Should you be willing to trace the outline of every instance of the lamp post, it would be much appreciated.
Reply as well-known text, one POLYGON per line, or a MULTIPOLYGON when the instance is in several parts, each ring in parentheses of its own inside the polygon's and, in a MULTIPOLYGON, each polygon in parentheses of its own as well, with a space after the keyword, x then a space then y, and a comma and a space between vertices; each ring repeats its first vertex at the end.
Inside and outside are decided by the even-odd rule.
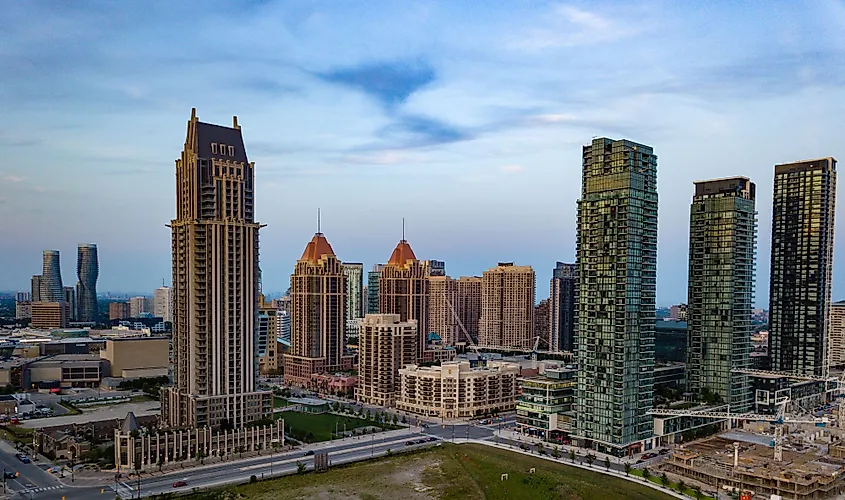
POLYGON ((280 441, 278 439, 274 439, 271 441, 270 458, 271 458, 270 465, 270 475, 272 478, 273 472, 273 454, 274 450, 280 441))

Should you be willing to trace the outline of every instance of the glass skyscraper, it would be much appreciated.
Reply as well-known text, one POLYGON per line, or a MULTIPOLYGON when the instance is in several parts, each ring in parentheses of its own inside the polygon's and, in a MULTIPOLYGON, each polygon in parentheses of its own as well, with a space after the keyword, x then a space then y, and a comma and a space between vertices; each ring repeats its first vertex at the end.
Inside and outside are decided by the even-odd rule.
POLYGON ((551 351, 573 351, 575 338, 575 321, 577 317, 575 313, 577 282, 577 265, 557 262, 550 283, 550 336, 549 347, 551 351))
POLYGON ((579 364, 576 395, 576 435, 589 447, 619 456, 640 449, 639 443, 653 435, 653 421, 648 412, 653 406, 654 338, 657 237, 658 222, 657 159, 651 147, 625 140, 598 138, 583 148, 582 197, 578 204, 577 269, 579 278, 577 316, 577 357, 579 364))
POLYGON ((43 267, 40 284, 40 301, 45 302, 63 302, 65 299, 62 281, 60 263, 60 252, 57 250, 43 250, 43 267))
POLYGON ((77 262, 77 274, 78 278, 77 289, 77 310, 78 320, 84 322, 89 322, 96 321, 97 317, 97 302, 96 285, 99 270, 97 248, 96 244, 80 244, 78 247, 77 262))
POLYGON ((747 374, 732 372, 736 368, 751 369, 751 337, 753 330, 751 322, 754 294, 757 221, 755 203, 756 185, 744 176, 722 179, 696 182, 690 215, 687 327, 687 371, 688 391, 714 403, 728 403, 733 413, 751 410, 752 395, 747 374))
POLYGON ((371 271, 367 273, 367 293, 366 314, 379 314, 379 279, 385 264, 375 264, 371 271))

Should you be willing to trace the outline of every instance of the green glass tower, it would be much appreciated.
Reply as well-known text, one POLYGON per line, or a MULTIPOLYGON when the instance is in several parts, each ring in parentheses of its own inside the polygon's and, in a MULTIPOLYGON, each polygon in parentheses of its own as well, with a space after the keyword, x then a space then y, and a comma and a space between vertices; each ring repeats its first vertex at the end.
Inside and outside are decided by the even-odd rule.
POLYGON ((757 223, 755 201, 757 186, 745 176, 696 182, 690 216, 687 331, 688 338, 687 357, 687 389, 711 404, 728 403, 732 412, 743 412, 751 409, 752 395, 747 374, 737 373, 733 369, 751 369, 751 336, 753 332, 751 323, 754 294, 757 223))
POLYGON ((619 456, 638 449, 642 441, 652 437, 652 418, 648 413, 653 403, 654 339, 657 233, 658 226, 657 159, 651 147, 629 141, 598 138, 583 148, 582 197, 578 204, 577 256, 579 291, 577 310, 578 360, 576 434, 590 447, 619 456))

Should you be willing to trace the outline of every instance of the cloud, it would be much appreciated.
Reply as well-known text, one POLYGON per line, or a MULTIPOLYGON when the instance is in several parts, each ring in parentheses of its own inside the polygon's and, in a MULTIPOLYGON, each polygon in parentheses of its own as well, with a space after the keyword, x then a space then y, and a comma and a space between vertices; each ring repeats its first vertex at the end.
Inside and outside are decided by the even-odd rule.
POLYGON ((26 179, 26 177, 14 174, 8 173, 0 173, 0 180, 8 182, 17 183, 24 182, 26 179))
POLYGON ((643 30, 642 23, 632 23, 627 17, 623 20, 613 18, 570 5, 560 5, 554 8, 549 20, 544 27, 531 29, 526 33, 511 41, 510 45, 513 50, 536 51, 553 48, 586 46, 612 42, 638 34, 643 30))
POLYGON ((418 115, 398 115, 395 122, 383 128, 378 132, 379 136, 393 144, 395 149, 405 149, 432 146, 469 140, 475 137, 473 133, 437 119, 418 115))
POLYGON ((157 170, 152 168, 146 167, 142 167, 138 168, 113 170, 106 172, 106 175, 143 175, 152 174, 157 172, 157 170))
POLYGON ((499 168, 499 171, 506 174, 514 174, 523 172, 526 168, 522 165, 516 164, 512 164, 508 165, 504 165, 499 168))
POLYGON ((421 160, 416 156, 407 154, 401 151, 393 150, 383 150, 365 154, 352 154, 341 156, 340 161, 347 163, 366 165, 380 165, 382 166, 412 163, 417 163, 421 160))
POLYGON ((413 94, 432 82, 436 80, 436 73, 433 67, 426 61, 422 59, 412 60, 363 64, 315 74, 320 79, 329 83, 341 85, 361 91, 374 98, 386 109, 392 109, 402 104, 413 94))
POLYGON ((535 115, 526 117, 522 119, 522 122, 530 126, 539 126, 550 125, 569 122, 573 122, 577 120, 577 116, 570 114, 543 114, 541 115, 535 115))

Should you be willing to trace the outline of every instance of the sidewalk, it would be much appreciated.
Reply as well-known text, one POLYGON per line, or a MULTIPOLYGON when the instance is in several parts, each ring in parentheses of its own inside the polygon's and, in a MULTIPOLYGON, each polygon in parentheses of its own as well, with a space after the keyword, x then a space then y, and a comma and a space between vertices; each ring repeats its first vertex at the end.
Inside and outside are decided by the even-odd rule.
POLYGON ((552 442, 548 442, 541 439, 512 430, 506 430, 498 431, 493 432, 501 438, 520 442, 532 445, 542 444, 550 452, 556 445, 563 456, 568 456, 570 449, 580 456, 593 455, 596 459, 596 463, 603 463, 606 457, 611 463, 618 464, 622 464, 626 462, 632 465, 636 462, 637 456, 630 458, 620 458, 612 455, 608 455, 588 448, 582 448, 572 445, 565 445, 552 442))

